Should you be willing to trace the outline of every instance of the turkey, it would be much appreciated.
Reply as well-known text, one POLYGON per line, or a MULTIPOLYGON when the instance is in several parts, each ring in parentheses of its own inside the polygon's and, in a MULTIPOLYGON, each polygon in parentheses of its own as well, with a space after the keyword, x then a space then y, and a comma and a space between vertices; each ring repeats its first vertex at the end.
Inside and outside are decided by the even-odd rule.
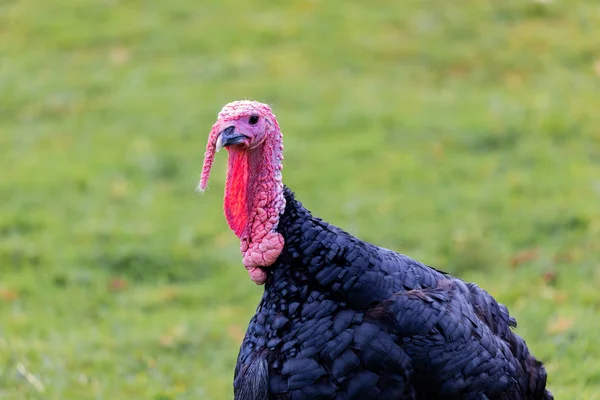
POLYGON ((255 101, 235 101, 224 106, 210 132, 199 187, 202 192, 206 188, 215 153, 225 147, 228 152, 228 166, 223 208, 228 224, 239 239, 244 266, 255 283, 264 285, 264 294, 250 323, 240 349, 233 382, 235 400, 366 399, 394 400, 405 399, 553 399, 546 389, 546 373, 542 363, 531 355, 524 341, 510 329, 517 325, 505 306, 496 302, 492 296, 472 283, 467 283, 396 252, 367 243, 313 216, 282 182, 283 141, 279 125, 269 106, 255 101))

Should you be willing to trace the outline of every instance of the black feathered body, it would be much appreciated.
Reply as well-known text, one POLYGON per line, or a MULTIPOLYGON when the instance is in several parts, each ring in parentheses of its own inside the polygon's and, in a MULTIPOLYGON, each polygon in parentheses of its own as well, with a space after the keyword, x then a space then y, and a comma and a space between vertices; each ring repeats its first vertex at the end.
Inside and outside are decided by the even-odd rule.
POLYGON ((516 324, 504 306, 498 303, 484 290, 426 266, 406 256, 367 243, 311 215, 285 188, 286 208, 279 222, 278 230, 286 240, 284 250, 272 267, 261 302, 249 326, 241 348, 235 372, 234 388, 236 400, 323 399, 356 400, 448 399, 553 399, 545 389, 546 375, 543 365, 530 355, 524 341, 511 330, 516 324))

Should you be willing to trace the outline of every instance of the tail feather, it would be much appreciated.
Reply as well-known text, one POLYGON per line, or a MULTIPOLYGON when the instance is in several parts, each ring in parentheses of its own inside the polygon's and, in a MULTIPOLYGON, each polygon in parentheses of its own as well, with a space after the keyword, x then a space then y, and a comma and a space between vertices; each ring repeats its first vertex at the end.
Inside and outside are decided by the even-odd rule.
POLYGON ((543 363, 534 358, 530 353, 525 341, 515 334, 511 332, 510 340, 509 341, 512 353, 520 363, 527 377, 527 398, 534 400, 553 400, 553 396, 550 392, 546 390, 547 378, 547 374, 543 363))
POLYGON ((237 363, 234 383, 234 400, 269 400, 268 373, 268 369, 267 360, 259 353, 254 353, 258 355, 251 358, 247 363, 243 364, 237 363))
POLYGON ((532 355, 528 355, 525 362, 526 367, 525 369, 529 378, 528 387, 533 399, 548 400, 553 400, 553 395, 545 389, 547 382, 547 374, 542 362, 538 361, 532 355))

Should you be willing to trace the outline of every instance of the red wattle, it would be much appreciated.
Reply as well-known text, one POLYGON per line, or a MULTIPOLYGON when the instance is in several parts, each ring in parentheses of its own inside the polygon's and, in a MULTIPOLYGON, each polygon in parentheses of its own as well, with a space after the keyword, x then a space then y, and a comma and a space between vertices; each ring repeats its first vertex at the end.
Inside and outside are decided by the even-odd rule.
POLYGON ((230 227, 239 238, 246 228, 248 216, 248 204, 247 200, 248 194, 248 154, 244 151, 238 151, 233 149, 229 149, 229 161, 225 194, 224 205, 225 215, 230 227))

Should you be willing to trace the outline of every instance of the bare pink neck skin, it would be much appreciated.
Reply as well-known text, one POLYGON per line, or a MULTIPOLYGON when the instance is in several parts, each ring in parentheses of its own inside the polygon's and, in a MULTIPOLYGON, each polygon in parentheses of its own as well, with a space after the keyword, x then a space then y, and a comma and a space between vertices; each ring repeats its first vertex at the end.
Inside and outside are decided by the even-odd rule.
POLYGON ((256 148, 243 150, 233 147, 228 147, 229 155, 229 161, 224 204, 225 215, 231 228, 240 239, 240 248, 243 255, 243 263, 255 283, 264 284, 267 278, 267 273, 262 267, 267 267, 273 264, 283 249, 284 241, 282 235, 276 232, 279 219, 285 208, 285 199, 283 195, 282 171, 283 148, 280 140, 276 137, 268 137, 262 145, 256 148))

